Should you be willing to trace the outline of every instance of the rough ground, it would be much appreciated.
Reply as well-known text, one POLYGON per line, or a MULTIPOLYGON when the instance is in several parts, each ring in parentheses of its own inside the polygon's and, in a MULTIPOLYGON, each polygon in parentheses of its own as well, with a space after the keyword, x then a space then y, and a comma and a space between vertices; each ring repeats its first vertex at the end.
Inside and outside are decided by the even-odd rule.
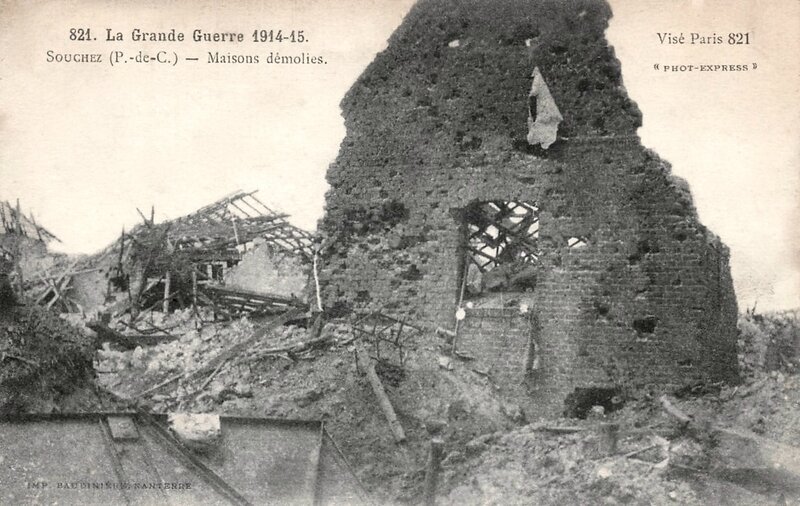
MULTIPOLYGON (((512 429, 522 421, 520 409, 513 404, 499 401, 485 378, 466 370, 438 370, 436 353, 419 342, 410 350, 404 370, 388 365, 377 368, 409 441, 396 445, 367 380, 356 369, 355 351, 364 347, 345 323, 325 325, 320 337, 328 339, 325 347, 296 353, 288 352, 264 355, 264 350, 308 341, 309 333, 303 327, 289 326, 253 346, 246 355, 230 360, 209 379, 210 371, 192 382, 175 381, 142 397, 139 405, 158 412, 169 411, 217 412, 230 415, 278 417, 325 420, 329 431, 369 491, 381 502, 418 502, 421 492, 427 448, 431 432, 442 433, 453 451, 480 434, 512 429)), ((190 313, 178 312, 165 319, 159 314, 153 322, 160 327, 187 331, 179 340, 144 349, 117 351, 107 346, 98 352, 95 365, 101 385, 118 395, 129 398, 176 375, 196 370, 227 346, 250 335, 265 322, 242 320, 195 329, 190 313)))
MULTIPOLYGON (((486 435, 466 444, 466 453, 451 453, 444 460, 444 504, 665 504, 728 505, 800 504, 800 476, 791 474, 775 464, 771 446, 764 450, 737 439, 730 440, 705 430, 689 431, 663 410, 660 402, 650 392, 638 392, 622 410, 604 415, 595 411, 586 421, 550 420, 543 424, 550 427, 569 426, 582 431, 558 435, 543 429, 543 425, 532 424, 509 432, 486 435), (597 426, 609 422, 619 423, 620 437, 617 452, 610 456, 602 452, 597 426)), ((673 392, 673 404, 701 425, 752 433, 778 445, 788 445, 777 450, 795 455, 800 429, 800 378, 797 374, 798 312, 763 315, 748 312, 740 317, 740 363, 743 379, 741 385, 699 385, 673 392)))
MULTIPOLYGON (((662 410, 657 398, 651 392, 637 392, 623 409, 606 415, 595 409, 586 420, 565 419, 525 421, 515 404, 500 401, 489 381, 457 362, 453 370, 441 369, 432 336, 420 336, 409 350, 404 369, 386 366, 377 368, 409 439, 402 446, 395 443, 367 382, 357 369, 354 352, 365 349, 346 322, 331 322, 322 329, 322 346, 305 347, 311 337, 305 327, 287 326, 256 343, 245 355, 239 356, 189 382, 179 379, 141 397, 140 406, 157 411, 216 412, 233 415, 323 419, 362 481, 379 503, 420 503, 428 443, 433 432, 445 438, 445 448, 439 490, 441 504, 763 504, 800 497, 799 487, 768 475, 763 481, 740 461, 706 435, 687 432, 662 410), (603 452, 598 425, 610 422, 619 423, 620 437, 616 454, 603 452), (271 353, 267 350, 293 347, 299 351, 271 353), (568 427, 566 435, 547 429, 568 427)), ((745 381, 738 386, 702 385, 673 392, 674 404, 696 419, 723 427, 747 430, 787 445, 800 437, 800 380, 788 359, 774 364, 779 369, 766 373, 763 359, 758 366, 750 353, 742 356, 745 381)), ((150 315, 154 324, 183 335, 178 341, 122 352, 106 348, 98 352, 95 366, 102 386, 129 399, 172 377, 196 371, 227 346, 253 335, 265 322, 244 320, 197 327, 189 311, 150 315)), ((764 357, 779 326, 784 343, 794 335, 774 318, 753 323, 752 315, 743 317, 742 349, 757 349, 764 357)))
MULTIPOLYGON (((242 320, 201 325, 191 311, 147 315, 149 322, 180 337, 174 341, 123 352, 105 343, 94 355, 94 383, 88 358, 95 341, 77 316, 70 316, 74 326, 41 309, 16 308, 0 317, 6 353, 38 362, 42 356, 54 358, 41 368, 13 358, 3 360, 4 411, 87 411, 118 410, 133 406, 158 412, 213 412, 231 415, 322 419, 368 491, 378 504, 420 504, 429 442, 433 433, 446 441, 437 497, 440 504, 745 504, 800 504, 800 481, 782 469, 765 467, 744 450, 700 430, 690 430, 665 413, 653 392, 630 392, 626 406, 610 414, 593 408, 586 419, 525 420, 516 404, 502 401, 488 380, 457 360, 452 371, 439 367, 436 338, 421 333, 407 346, 404 368, 397 367, 398 357, 386 352, 390 364, 379 364, 378 371, 407 436, 407 443, 396 444, 367 381, 356 367, 355 352, 369 350, 345 320, 327 323, 315 341, 307 328, 285 325, 217 368, 204 368, 212 358, 233 344, 249 338, 266 326, 267 320, 242 320), (619 443, 613 455, 605 451, 599 427, 610 422, 619 424, 619 443), (192 381, 186 379, 193 371, 203 371, 192 381)), ((792 449, 800 435, 800 376, 796 375, 797 313, 766 316, 745 314, 740 321, 743 380, 738 386, 703 385, 672 392, 671 401, 701 426, 713 426, 751 432, 792 449)))
MULTIPOLYGON (((444 504, 456 505, 475 504, 658 504, 725 505, 800 504, 800 482, 796 477, 787 481, 785 475, 773 475, 767 470, 749 468, 747 462, 703 434, 694 437, 681 431, 674 419, 664 414, 655 398, 638 402, 617 413, 578 423, 573 420, 550 420, 546 425, 551 427, 568 426, 582 431, 568 434, 555 434, 534 423, 510 432, 486 435, 466 444, 467 454, 449 454, 444 461, 444 504), (611 457, 601 451, 600 434, 592 428, 603 422, 620 423, 620 438, 617 452, 611 457)), ((782 443, 794 445, 800 435, 800 390, 800 377, 777 374, 763 376, 738 387, 727 387, 718 392, 680 399, 675 403, 689 415, 722 427, 747 429, 782 443)))

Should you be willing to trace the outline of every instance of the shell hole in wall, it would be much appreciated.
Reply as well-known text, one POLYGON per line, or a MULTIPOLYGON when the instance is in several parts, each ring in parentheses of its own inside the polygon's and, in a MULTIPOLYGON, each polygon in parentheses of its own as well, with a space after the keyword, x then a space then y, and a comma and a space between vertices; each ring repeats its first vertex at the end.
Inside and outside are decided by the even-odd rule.
POLYGON ((596 318, 608 318, 610 311, 611 307, 607 302, 600 300, 594 300, 593 303, 593 310, 596 318))
MULTIPOLYGON (((624 400, 618 387, 590 387, 586 388, 577 388, 567 396, 564 402, 565 406, 564 417, 571 418, 586 419, 595 407, 601 407, 603 413, 607 413, 615 411, 624 406, 624 400)), ((598 408, 594 411, 600 411, 598 408)))
POLYGON ((642 318, 635 319, 632 324, 634 330, 641 334, 650 334, 654 333, 658 322, 658 318, 651 315, 649 315, 642 318))

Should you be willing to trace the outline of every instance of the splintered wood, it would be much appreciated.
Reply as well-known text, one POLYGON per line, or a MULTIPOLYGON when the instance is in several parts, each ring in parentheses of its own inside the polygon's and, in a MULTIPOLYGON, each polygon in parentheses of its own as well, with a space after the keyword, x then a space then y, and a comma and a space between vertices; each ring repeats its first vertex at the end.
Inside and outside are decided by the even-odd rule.
POLYGON ((539 208, 526 202, 501 201, 491 201, 472 204, 467 210, 466 221, 468 229, 467 247, 470 260, 482 273, 504 263, 518 261, 528 263, 537 262, 539 253, 538 239, 539 223, 539 208))
POLYGON ((375 357, 380 360, 385 360, 396 356, 400 367, 404 366, 407 345, 408 341, 421 333, 422 329, 417 326, 410 324, 404 319, 399 318, 379 312, 371 312, 356 316, 352 326, 353 330, 356 336, 371 344, 375 357))
POLYGON ((393 406, 386 393, 382 383, 375 370, 375 362, 368 356, 364 353, 357 353, 357 358, 359 369, 366 373, 367 377, 381 409, 388 423, 394 438, 397 443, 405 442, 406 438, 403 428, 398 419, 393 406))

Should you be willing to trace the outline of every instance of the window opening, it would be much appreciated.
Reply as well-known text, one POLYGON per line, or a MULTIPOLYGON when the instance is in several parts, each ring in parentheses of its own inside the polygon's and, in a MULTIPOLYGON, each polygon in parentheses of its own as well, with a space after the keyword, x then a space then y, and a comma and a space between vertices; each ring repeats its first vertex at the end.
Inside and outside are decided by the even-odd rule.
POLYGON ((539 260, 539 207, 532 203, 515 201, 497 200, 473 203, 466 210, 465 216, 466 226, 466 256, 464 273, 466 277, 467 295, 473 295, 486 291, 518 291, 532 288, 539 260))

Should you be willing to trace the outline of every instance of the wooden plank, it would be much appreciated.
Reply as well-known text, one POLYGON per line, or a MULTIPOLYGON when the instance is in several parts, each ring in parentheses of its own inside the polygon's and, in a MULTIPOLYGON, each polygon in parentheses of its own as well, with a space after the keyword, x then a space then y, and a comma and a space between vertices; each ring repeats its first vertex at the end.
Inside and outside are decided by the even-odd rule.
POLYGON ((444 444, 443 440, 439 438, 433 438, 431 441, 426 467, 426 472, 423 492, 424 502, 425 506, 435 506, 436 491, 438 483, 438 478, 440 470, 440 464, 443 456, 444 444))
POLYGON ((163 304, 162 308, 164 314, 168 314, 170 305, 170 292, 171 276, 169 271, 166 271, 164 279, 164 293, 163 304))
POLYGON ((373 391, 375 394, 379 405, 388 423, 394 438, 395 442, 400 443, 404 442, 406 438, 403 428, 398 419, 394 409, 376 372, 374 360, 368 357, 363 352, 357 354, 357 359, 360 367, 366 374, 373 391))
POLYGON ((176 340, 177 337, 169 334, 159 335, 146 335, 142 334, 136 335, 128 335, 122 334, 110 328, 101 322, 95 321, 87 322, 86 326, 97 333, 100 342, 107 341, 120 346, 128 350, 132 350, 139 346, 150 346, 165 342, 176 340))

